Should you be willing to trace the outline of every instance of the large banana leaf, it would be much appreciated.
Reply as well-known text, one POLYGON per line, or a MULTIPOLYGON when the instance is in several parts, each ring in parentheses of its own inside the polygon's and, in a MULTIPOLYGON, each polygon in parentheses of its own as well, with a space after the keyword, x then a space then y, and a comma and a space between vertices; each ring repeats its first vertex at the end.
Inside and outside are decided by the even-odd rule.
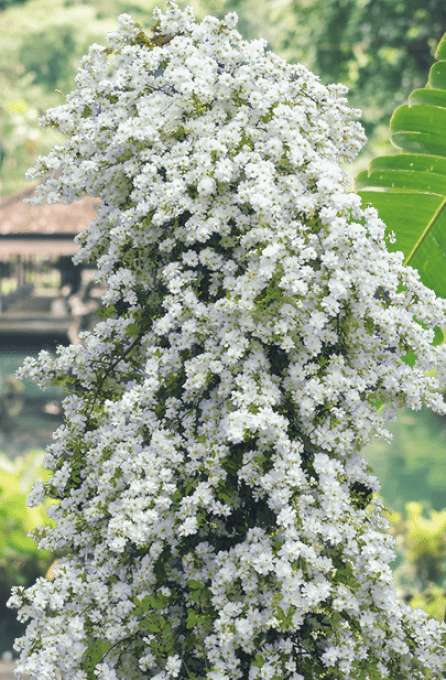
POLYGON ((370 164, 368 169, 358 174, 355 181, 355 190, 361 196, 363 205, 369 203, 378 210, 379 216, 387 226, 386 233, 395 231, 396 243, 387 245, 389 251, 403 251, 405 265, 411 266, 419 272, 421 281, 441 298, 446 298, 446 34, 438 45, 435 56, 438 61, 431 67, 426 88, 412 91, 407 104, 397 108, 390 121, 391 143, 402 151, 398 155, 375 158, 370 164))

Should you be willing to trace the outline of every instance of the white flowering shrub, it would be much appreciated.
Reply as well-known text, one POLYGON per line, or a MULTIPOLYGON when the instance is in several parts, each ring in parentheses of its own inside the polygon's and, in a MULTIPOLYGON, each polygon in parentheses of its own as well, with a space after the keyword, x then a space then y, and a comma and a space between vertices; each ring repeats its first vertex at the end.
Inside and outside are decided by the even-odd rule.
POLYGON ((76 240, 81 246, 74 262, 98 261, 97 282, 107 282, 102 319, 91 333, 81 334, 85 345, 59 347, 55 359, 43 350, 37 359, 28 358, 15 375, 34 378, 43 390, 50 384, 72 384, 72 392, 64 401, 65 425, 57 430, 44 462, 54 477, 33 487, 28 502, 32 507, 48 496, 61 502, 47 512, 58 524, 32 533, 41 549, 68 551, 55 568, 53 581, 40 580, 31 588, 14 587, 9 603, 29 626, 14 648, 22 653, 15 674, 29 673, 32 680, 51 680, 58 666, 64 680, 125 680, 181 678, 187 680, 439 679, 446 670, 446 626, 398 600, 389 563, 396 557, 380 501, 371 497, 381 487, 360 453, 374 432, 390 441, 379 402, 391 408, 420 408, 423 400, 435 413, 446 414, 439 390, 446 384, 446 346, 432 346, 435 325, 443 325, 446 304, 422 284, 416 271, 403 265, 402 252, 387 252, 384 225, 373 208, 361 209, 359 196, 345 191, 346 177, 338 162, 352 160, 366 141, 356 111, 346 107, 345 86, 323 86, 310 71, 265 51, 266 40, 245 42, 236 30, 237 14, 195 22, 192 6, 182 11, 169 0, 165 13, 155 8, 152 39, 126 14, 120 15, 118 32, 108 35, 109 48, 93 45, 81 63, 75 91, 40 121, 67 133, 67 142, 36 162, 26 179, 45 178, 32 204, 75 201, 87 194, 100 199, 97 218, 76 240), (412 350, 417 355, 413 368, 402 359, 412 350), (424 374, 438 365, 437 378, 424 374), (106 76, 114 53, 113 75, 106 76))

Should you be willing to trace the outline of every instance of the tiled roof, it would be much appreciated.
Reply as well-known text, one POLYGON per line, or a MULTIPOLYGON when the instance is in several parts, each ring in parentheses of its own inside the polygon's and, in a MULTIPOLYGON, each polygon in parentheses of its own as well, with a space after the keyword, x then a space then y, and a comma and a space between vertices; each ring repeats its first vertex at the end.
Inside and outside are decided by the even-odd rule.
POLYGON ((101 200, 86 196, 70 205, 55 204, 40 206, 29 205, 22 203, 24 199, 32 198, 35 194, 37 183, 12 195, 0 200, 0 261, 7 261, 13 256, 19 254, 25 257, 32 255, 50 256, 73 255, 79 250, 80 246, 74 242, 74 236, 90 226, 93 220, 97 217, 97 212, 92 207, 101 200))
POLYGON ((86 196, 72 204, 66 205, 60 203, 41 206, 34 206, 22 203, 24 199, 32 198, 35 194, 35 188, 40 183, 35 184, 13 195, 0 200, 0 236, 10 234, 69 234, 76 235, 89 226, 98 214, 93 209, 93 205, 101 200, 86 196))

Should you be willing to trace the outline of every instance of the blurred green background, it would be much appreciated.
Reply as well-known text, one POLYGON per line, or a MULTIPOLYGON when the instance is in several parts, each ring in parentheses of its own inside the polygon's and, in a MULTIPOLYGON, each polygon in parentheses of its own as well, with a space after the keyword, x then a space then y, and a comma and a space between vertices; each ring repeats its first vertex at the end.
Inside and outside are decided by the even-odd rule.
MULTIPOLYGON (((412 89, 425 86, 437 44, 446 31, 446 3, 436 0, 196 0, 178 1, 179 7, 194 6, 197 21, 210 14, 222 19, 227 12, 236 11, 239 17, 237 29, 247 40, 263 37, 268 40, 268 48, 291 63, 302 63, 320 77, 322 84, 341 82, 349 87, 348 104, 363 111, 361 120, 369 140, 353 164, 342 166, 353 182, 354 177, 376 156, 396 153, 389 140, 389 120, 396 107, 404 103, 412 89)), ((65 136, 51 129, 41 130, 37 121, 47 109, 65 103, 63 96, 75 88, 74 78, 80 61, 92 43, 106 44, 106 33, 116 30, 118 14, 128 12, 148 30, 153 24, 152 9, 156 6, 165 9, 162 0, 0 0, 0 201, 29 186, 24 177, 38 155, 46 155, 55 144, 64 144, 65 136)), ((446 505, 446 418, 431 413, 424 407, 419 413, 404 409, 388 427, 395 437, 391 445, 376 437, 362 452, 380 480, 384 505, 393 510, 391 531, 396 535, 399 554, 393 565, 403 598, 442 620, 445 606, 445 519, 442 512, 446 505)), ((16 481, 52 440, 52 432, 64 422, 60 402, 66 395, 61 387, 42 392, 32 380, 23 380, 24 391, 11 376, 28 355, 36 356, 43 347, 54 353, 57 344, 69 344, 67 337, 35 337, 7 338, 0 334, 0 452, 4 453, 3 468, 16 481), (22 461, 14 473, 7 462, 22 461)), ((37 576, 45 573, 53 557, 17 547, 9 537, 8 511, 24 530, 24 510, 18 502, 13 507, 3 488, 3 525, 0 529, 0 653, 11 650, 13 638, 24 630, 24 625, 13 628, 14 612, 3 607, 12 583, 32 584, 37 576)), ((49 261, 38 284, 57 289, 60 279, 49 261)), ((0 292, 7 295, 14 282, 3 276, 0 292)))

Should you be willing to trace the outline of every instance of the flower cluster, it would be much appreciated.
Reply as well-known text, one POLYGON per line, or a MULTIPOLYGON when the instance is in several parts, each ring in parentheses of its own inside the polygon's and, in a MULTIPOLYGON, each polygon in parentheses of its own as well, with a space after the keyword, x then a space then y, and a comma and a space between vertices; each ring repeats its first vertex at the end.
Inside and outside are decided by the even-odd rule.
POLYGON ((85 345, 58 347, 55 359, 43 350, 37 360, 28 357, 16 377, 31 377, 44 389, 51 383, 72 385, 64 402, 65 424, 55 432, 44 463, 54 473, 47 483, 34 485, 27 504, 36 506, 46 495, 61 501, 47 512, 58 524, 31 533, 42 549, 68 551, 55 568, 53 582, 40 578, 32 588, 15 587, 8 604, 29 627, 14 647, 22 653, 15 674, 28 673, 32 680, 51 680, 58 666, 65 680, 156 680, 355 679, 440 677, 446 670, 446 626, 398 601, 389 563, 396 557, 380 501, 371 497, 381 487, 359 452, 375 433, 391 441, 377 406, 421 408, 422 400, 436 413, 446 413, 439 389, 446 384, 446 346, 432 346, 435 325, 443 325, 446 305, 421 283, 416 271, 403 265, 403 255, 386 250, 384 225, 373 208, 362 209, 359 196, 345 191, 346 177, 338 162, 353 160, 366 139, 360 124, 351 120, 361 112, 347 108, 343 85, 323 86, 312 73, 265 50, 266 40, 244 41, 235 29, 237 14, 195 22, 192 6, 182 11, 170 0, 164 14, 157 8, 152 38, 127 14, 120 15, 118 32, 106 36, 110 47, 91 46, 65 105, 49 110, 41 121, 68 134, 68 141, 37 160, 26 179, 45 178, 31 203, 72 202, 87 194, 99 199, 97 219, 75 239, 81 246, 74 262, 98 261, 97 282, 108 282, 100 320, 93 332, 80 334, 85 345), (417 356, 412 368, 403 359, 412 350, 417 356), (438 377, 424 376, 435 365, 438 377), (386 297, 376 294, 385 281, 386 297))

